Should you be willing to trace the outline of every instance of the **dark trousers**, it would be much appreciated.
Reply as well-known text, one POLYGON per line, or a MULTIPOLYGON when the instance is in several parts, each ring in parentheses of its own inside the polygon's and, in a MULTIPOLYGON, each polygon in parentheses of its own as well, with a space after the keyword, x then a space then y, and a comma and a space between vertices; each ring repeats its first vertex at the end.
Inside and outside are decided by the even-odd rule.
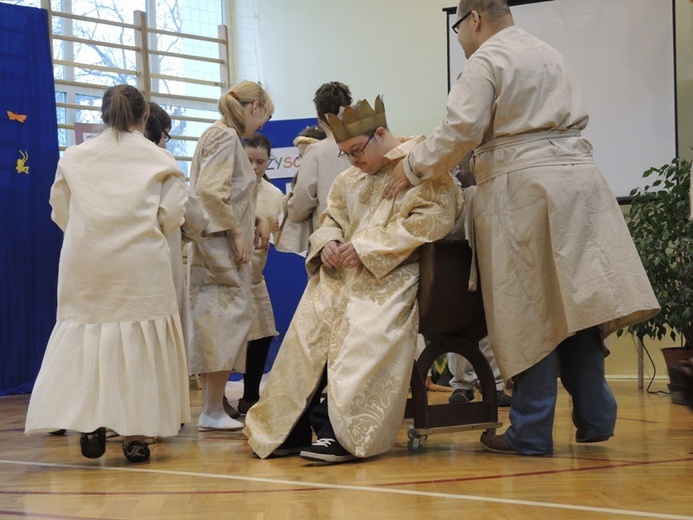
POLYGON ((558 377, 571 397, 573 406, 572 419, 577 429, 586 437, 609 437, 613 435, 618 406, 605 378, 605 369, 602 336, 597 326, 577 332, 560 343, 554 351, 533 366, 515 376, 509 417, 511 425, 502 435, 511 447, 526 455, 545 455, 553 453, 553 440, 552 433, 557 392, 558 377))
POLYGON ((242 399, 245 401, 254 402, 259 400, 259 390, 262 377, 269 350, 273 337, 266 337, 250 341, 248 345, 246 359, 246 369, 243 377, 244 387, 242 399))
POLYGON ((329 418, 327 404, 327 399, 321 400, 321 395, 327 383, 327 374, 325 369, 321 379, 311 400, 287 438, 282 444, 280 448, 284 449, 309 446, 312 444, 312 431, 315 431, 318 438, 329 437, 334 438, 334 433, 329 418))

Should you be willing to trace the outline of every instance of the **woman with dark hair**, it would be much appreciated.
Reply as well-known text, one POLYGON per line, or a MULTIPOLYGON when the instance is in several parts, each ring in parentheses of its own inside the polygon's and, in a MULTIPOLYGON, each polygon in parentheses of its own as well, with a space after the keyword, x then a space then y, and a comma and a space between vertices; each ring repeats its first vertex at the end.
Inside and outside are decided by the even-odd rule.
POLYGON ((30 402, 26 423, 26 433, 67 429, 82 431, 80 443, 83 456, 96 459, 105 453, 105 428, 110 428, 124 437, 123 453, 130 462, 148 461, 151 452, 144 440, 149 437, 177 435, 179 427, 190 418, 185 351, 172 274, 166 235, 181 227, 187 194, 183 176, 172 156, 143 137, 150 108, 139 90, 127 84, 110 87, 103 96, 101 111, 107 129, 97 137, 67 149, 59 162, 51 194, 52 218, 64 233, 59 269, 57 322, 50 338, 30 402))

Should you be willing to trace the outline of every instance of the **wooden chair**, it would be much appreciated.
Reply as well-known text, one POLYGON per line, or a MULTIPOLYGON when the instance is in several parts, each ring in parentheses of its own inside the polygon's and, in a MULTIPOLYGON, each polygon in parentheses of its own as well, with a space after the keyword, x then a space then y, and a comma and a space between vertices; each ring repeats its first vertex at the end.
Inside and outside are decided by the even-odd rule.
POLYGON ((492 429, 502 426, 498 419, 495 379, 488 363, 476 344, 487 335, 481 290, 471 292, 467 289, 473 254, 466 240, 445 239, 419 247, 420 265, 419 305, 420 317, 420 331, 430 342, 414 363, 411 381, 411 396, 408 400, 404 417, 414 419, 414 424, 409 430, 408 452, 419 453, 428 435, 436 431, 441 432, 492 429), (482 400, 462 403, 429 404, 426 380, 430 367, 438 357, 449 352, 460 354, 470 362, 476 373, 481 386, 482 400))

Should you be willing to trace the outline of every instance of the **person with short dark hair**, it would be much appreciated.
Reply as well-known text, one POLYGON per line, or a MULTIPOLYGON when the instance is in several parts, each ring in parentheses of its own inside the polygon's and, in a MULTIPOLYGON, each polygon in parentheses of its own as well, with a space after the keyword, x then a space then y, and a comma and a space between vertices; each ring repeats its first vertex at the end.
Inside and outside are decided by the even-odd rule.
POLYGON ((352 103, 352 99, 349 87, 341 82, 333 81, 321 85, 316 91, 313 101, 316 109, 319 125, 326 134, 326 138, 319 141, 308 147, 302 157, 301 164, 296 176, 296 183, 287 204, 287 216, 293 222, 297 223, 308 220, 311 224, 311 233, 319 226, 320 216, 327 204, 327 197, 333 181, 337 175, 349 167, 349 163, 344 157, 340 157, 338 148, 327 120, 327 114, 336 115, 342 106, 348 106, 352 103))

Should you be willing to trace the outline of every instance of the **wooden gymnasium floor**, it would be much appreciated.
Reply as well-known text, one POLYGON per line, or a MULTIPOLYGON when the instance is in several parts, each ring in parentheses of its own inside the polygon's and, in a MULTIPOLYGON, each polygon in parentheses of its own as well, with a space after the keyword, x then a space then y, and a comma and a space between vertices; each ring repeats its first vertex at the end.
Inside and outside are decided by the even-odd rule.
MULTIPOLYGON (((314 466, 296 457, 264 460, 254 458, 241 433, 198 433, 194 422, 184 427, 180 436, 152 445, 152 461, 139 465, 126 463, 117 440, 109 441, 105 457, 94 461, 80 456, 79 435, 73 431, 62 437, 23 435, 28 396, 0 397, 0 518, 61 519, 279 519, 362 519, 548 519, 693 518, 693 413, 685 407, 671 404, 669 398, 640 392, 633 381, 612 383, 620 407, 616 436, 606 444, 576 445, 570 418, 570 403, 565 391, 560 393, 555 426, 555 454, 551 457, 529 457, 489 454, 479 447, 479 431, 431 434, 419 455, 407 453, 407 425, 403 425, 396 445, 390 452, 369 460, 332 466, 314 466)), ((192 395, 194 421, 200 409, 200 392, 194 388, 192 395)), ((432 400, 446 399, 448 394, 430 393, 432 400)), ((500 409, 500 420, 507 424, 507 409, 500 409)))

